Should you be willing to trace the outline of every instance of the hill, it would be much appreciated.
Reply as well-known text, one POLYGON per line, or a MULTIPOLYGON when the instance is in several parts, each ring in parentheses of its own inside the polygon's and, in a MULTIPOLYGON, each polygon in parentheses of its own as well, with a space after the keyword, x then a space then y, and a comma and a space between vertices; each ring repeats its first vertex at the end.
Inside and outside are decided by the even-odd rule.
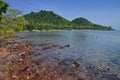
POLYGON ((60 16, 51 11, 49 11, 41 10, 41 11, 37 13, 33 12, 32 12, 29 14, 23 16, 27 19, 25 20, 27 20, 31 22, 32 21, 37 22, 43 24, 48 24, 61 25, 66 25, 71 24, 71 22, 60 16))
POLYGON ((94 24, 86 19, 81 17, 82 18, 77 18, 72 21, 70 21, 60 16, 52 11, 48 11, 42 10, 39 12, 32 12, 28 14, 24 15, 25 18, 29 23, 27 27, 28 30, 38 29, 41 30, 73 30, 71 29, 79 30, 84 29, 99 30, 112 30, 112 28, 110 27, 103 26, 95 24, 94 24))
POLYGON ((78 18, 75 19, 71 21, 73 22, 73 23, 77 25, 82 26, 85 28, 96 30, 113 30, 113 28, 109 27, 96 24, 93 23, 86 19, 82 17, 78 18))
POLYGON ((87 26, 93 26, 93 23, 86 19, 82 17, 78 18, 77 18, 73 20, 72 21, 72 22, 78 25, 87 26))

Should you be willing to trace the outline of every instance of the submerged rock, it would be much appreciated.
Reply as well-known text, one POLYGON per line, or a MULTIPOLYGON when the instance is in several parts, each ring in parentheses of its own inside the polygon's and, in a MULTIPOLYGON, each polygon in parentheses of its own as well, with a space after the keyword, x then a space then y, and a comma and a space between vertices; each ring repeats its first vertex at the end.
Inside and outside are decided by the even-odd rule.
POLYGON ((104 75, 99 79, 104 80, 104 79, 107 80, 120 80, 120 78, 117 78, 119 77, 115 74, 106 74, 104 75))
POLYGON ((79 67, 79 63, 77 62, 73 62, 72 65, 72 67, 77 68, 79 67))
POLYGON ((59 46, 60 49, 63 49, 67 47, 71 47, 70 46, 68 43, 67 45, 59 46))

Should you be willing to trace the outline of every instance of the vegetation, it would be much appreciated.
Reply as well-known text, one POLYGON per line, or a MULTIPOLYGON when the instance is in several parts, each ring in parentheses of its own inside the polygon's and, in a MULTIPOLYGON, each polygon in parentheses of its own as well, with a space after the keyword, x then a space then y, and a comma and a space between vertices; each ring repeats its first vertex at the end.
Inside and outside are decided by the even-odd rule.
POLYGON ((86 29, 99 30, 112 30, 112 28, 110 27, 103 26, 96 24, 91 23, 91 22, 84 18, 78 18, 72 21, 67 20, 51 11, 43 11, 43 10, 37 13, 32 12, 29 14, 22 16, 22 12, 20 10, 14 9, 7 9, 9 5, 2 0, 0 0, 0 35, 6 34, 2 37, 0 36, 0 80, 84 80, 82 79, 89 80, 103 80, 101 79, 119 80, 119 74, 111 74, 112 69, 108 67, 104 69, 103 67, 98 65, 98 66, 93 65, 87 62, 83 63, 82 64, 74 60, 70 62, 69 63, 56 57, 56 56, 57 55, 53 56, 53 59, 48 61, 48 60, 40 58, 37 56, 41 56, 41 52, 45 52, 42 50, 55 49, 53 48, 63 49, 71 46, 69 44, 65 45, 46 44, 34 44, 30 41, 24 40, 24 37, 13 36, 11 37, 6 36, 6 35, 21 31, 28 30, 32 31, 32 30, 36 29, 37 30, 73 30, 71 29, 78 30, 86 29))
POLYGON ((25 19, 29 22, 29 25, 27 27, 28 30, 34 30, 32 29, 43 30, 80 30, 84 29, 85 30, 87 29, 90 30, 88 29, 93 30, 114 30, 110 27, 104 26, 96 24, 94 24, 86 19, 81 17, 82 18, 77 18, 72 21, 70 21, 58 15, 51 11, 40 10, 42 11, 38 12, 32 12, 29 14, 24 15, 25 19))
POLYGON ((114 30, 110 27, 104 26, 96 24, 93 23, 86 19, 82 17, 78 18, 77 18, 72 21, 72 22, 76 24, 76 25, 83 26, 84 29, 88 29, 97 30, 114 30))
POLYGON ((4 35, 2 34, 6 35, 7 34, 12 34, 16 31, 21 31, 26 30, 26 27, 25 26, 27 22, 26 22, 25 18, 20 16, 21 15, 21 11, 20 11, 16 9, 9 9, 6 11, 7 12, 1 15, 3 16, 0 23, 0 34, 4 35))
POLYGON ((34 23, 38 23, 41 24, 39 23, 44 24, 50 24, 54 25, 52 24, 57 25, 66 25, 70 24, 70 21, 67 20, 58 15, 51 11, 47 11, 41 10, 41 11, 37 13, 32 12, 29 14, 23 16, 27 19, 25 20, 36 22, 34 23))
POLYGON ((0 0, 0 35, 7 34, 14 34, 12 33, 26 30, 32 31, 33 30, 114 30, 110 27, 102 26, 97 24, 93 24, 93 23, 84 18, 77 18, 72 21, 70 21, 58 15, 51 11, 48 11, 42 10, 39 12, 32 12, 29 14, 25 14, 27 15, 22 16, 22 12, 20 10, 14 9, 7 9, 9 5, 7 5, 9 4, 3 1, 5 0, 0 0))
POLYGON ((0 21, 2 18, 2 13, 5 13, 9 5, 5 2, 3 1, 5 0, 0 0, 0 21))
POLYGON ((86 26, 93 26, 93 23, 92 23, 86 19, 81 17, 79 18, 77 18, 72 21, 74 23, 77 25, 86 26))
POLYGON ((30 30, 34 29, 43 30, 57 29, 58 29, 58 30, 63 28, 61 27, 68 27, 71 23, 71 22, 60 16, 51 11, 47 11, 41 10, 41 11, 37 13, 33 12, 32 12, 29 14, 24 15, 25 19, 29 22, 29 26, 27 26, 27 29, 30 30))

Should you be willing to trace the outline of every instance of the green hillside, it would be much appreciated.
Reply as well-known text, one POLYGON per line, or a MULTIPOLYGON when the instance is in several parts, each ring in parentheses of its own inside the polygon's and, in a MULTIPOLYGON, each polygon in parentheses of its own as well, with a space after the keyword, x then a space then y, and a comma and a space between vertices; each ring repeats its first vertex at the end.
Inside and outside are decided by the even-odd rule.
POLYGON ((72 21, 72 22, 78 25, 87 26, 93 26, 93 23, 86 19, 82 17, 78 18, 77 18, 73 20, 72 21))
POLYGON ((27 19, 25 20, 27 20, 31 22, 32 21, 37 22, 35 23, 47 24, 60 25, 67 25, 71 24, 71 22, 60 16, 51 11, 49 11, 41 10, 41 11, 37 13, 33 12, 32 12, 29 14, 23 16, 27 19))
POLYGON ((96 24, 93 23, 86 19, 82 17, 78 18, 75 19, 71 21, 73 22, 73 23, 79 26, 83 26, 83 28, 97 30, 114 30, 110 27, 104 26, 96 24))
POLYGON ((88 20, 84 18, 80 17, 82 18, 77 18, 72 21, 70 21, 60 16, 52 11, 48 11, 42 10, 39 12, 32 12, 28 14, 24 15, 25 18, 28 22, 29 23, 27 27, 28 30, 38 29, 39 30, 74 30, 72 29, 77 30, 84 30, 82 29, 87 30, 85 29, 90 30, 112 30, 112 28, 110 27, 103 26, 95 24, 94 24, 88 20))

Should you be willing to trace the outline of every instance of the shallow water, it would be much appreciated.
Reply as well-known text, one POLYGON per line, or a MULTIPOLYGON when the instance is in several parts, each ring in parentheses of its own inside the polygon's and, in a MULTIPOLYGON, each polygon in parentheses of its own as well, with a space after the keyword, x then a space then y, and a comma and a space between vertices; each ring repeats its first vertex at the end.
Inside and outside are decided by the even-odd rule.
POLYGON ((53 44, 64 45, 69 44, 70 46, 69 48, 61 49, 56 48, 48 50, 42 51, 44 53, 42 57, 42 58, 47 59, 51 59, 55 57, 59 59, 64 60, 69 62, 70 61, 78 61, 82 63, 86 62, 90 63, 94 65, 101 66, 103 68, 109 68, 111 69, 111 73, 115 73, 120 75, 120 31, 86 31, 82 30, 84 31, 54 31, 36 32, 26 32, 18 34, 16 35, 23 36, 24 36, 26 40, 32 41, 38 44, 45 43, 46 45, 46 43, 50 45, 53 44))

